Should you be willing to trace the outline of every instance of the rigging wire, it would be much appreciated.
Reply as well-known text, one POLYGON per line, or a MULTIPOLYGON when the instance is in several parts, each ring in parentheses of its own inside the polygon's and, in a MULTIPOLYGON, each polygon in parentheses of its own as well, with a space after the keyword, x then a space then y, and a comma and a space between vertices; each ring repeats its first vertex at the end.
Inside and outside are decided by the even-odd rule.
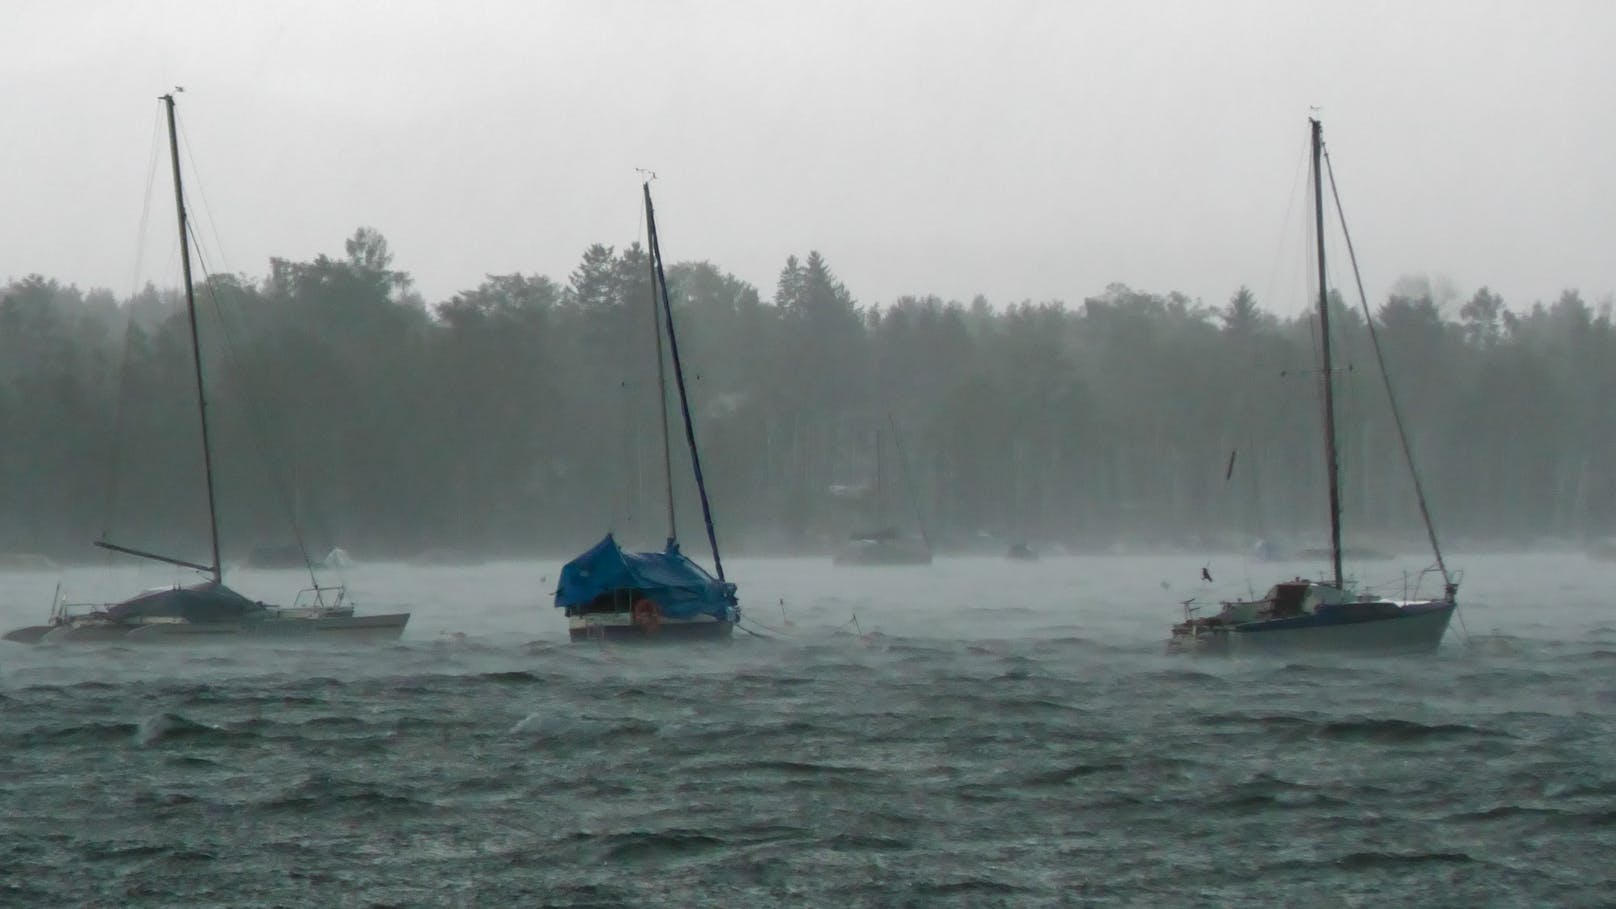
MULTIPOLYGON (((121 494, 121 455, 127 424, 128 399, 130 395, 128 377, 134 336, 137 326, 134 318, 133 303, 137 293, 136 287, 143 265, 160 149, 162 110, 159 106, 154 113, 146 180, 140 217, 136 232, 134 264, 130 276, 125 316, 126 320, 124 341, 119 368, 120 381, 115 403, 110 456, 107 461, 106 502, 101 537, 104 541, 111 535, 111 524, 115 521, 121 494)), ((113 558, 113 553, 106 551, 106 560, 113 558)))
MULTIPOLYGON (((219 259, 228 273, 233 273, 214 218, 212 209, 206 195, 206 183, 202 180, 200 171, 196 164, 187 133, 183 123, 179 123, 177 130, 182 148, 190 165, 192 177, 189 184, 196 187, 202 203, 201 209, 206 218, 219 254, 219 259)), ((201 248, 195 231, 191 229, 190 233, 194 244, 201 248)))
POLYGON ((213 277, 200 244, 196 242, 196 235, 188 218, 187 224, 196 252, 198 269, 203 277, 203 286, 220 328, 220 334, 225 343, 225 360, 232 370, 247 406, 252 413, 247 421, 258 441, 258 452, 263 461, 275 490, 277 499, 291 528, 312 584, 316 590, 321 589, 299 520, 292 505, 292 492, 284 474, 284 465, 277 460, 275 454, 277 447, 271 442, 265 429, 267 425, 267 412, 245 376, 232 333, 220 302, 213 277))
POLYGON ((1293 215, 1296 211, 1296 201, 1306 184, 1304 179, 1310 150, 1310 141, 1302 143, 1301 152, 1297 159, 1297 167, 1293 178, 1291 191, 1281 224, 1281 228, 1265 293, 1267 299, 1272 301, 1275 290, 1280 282, 1279 273, 1285 262, 1293 260, 1285 251, 1290 239, 1295 236, 1295 231, 1291 229, 1293 215))
MULTIPOLYGON (((619 394, 616 399, 623 444, 619 445, 619 466, 628 481, 617 484, 622 494, 603 497, 606 502, 609 531, 634 529, 646 498, 646 488, 642 439, 644 435, 636 431, 633 404, 640 384, 629 377, 618 382, 619 394), (631 459, 632 464, 622 463, 631 459)), ((633 236, 646 236, 646 223, 643 205, 636 205, 636 225, 633 236)), ((654 172, 637 167, 636 172, 654 181, 654 172)), ((653 266, 652 288, 654 310, 656 289, 653 266)), ((633 362, 630 351, 625 351, 625 364, 633 362)), ((654 325, 660 338, 660 316, 654 325)), ((631 375, 626 367, 623 375, 631 375)), ((661 406, 666 407, 665 398, 661 406)))
MULTIPOLYGON (((276 456, 278 449, 267 436, 267 409, 247 377, 214 280, 216 274, 208 264, 208 256, 197 232, 194 218, 187 218, 186 227, 194 248, 203 286, 224 340, 226 359, 251 415, 247 421, 258 442, 257 449, 275 492, 278 503, 292 531, 313 587, 318 592, 321 588, 299 519, 292 505, 292 491, 285 466, 276 456)), ((197 190, 220 258, 228 271, 229 263, 195 158, 186 132, 181 125, 177 131, 193 176, 191 183, 197 190)))
POLYGON ((926 531, 924 521, 921 516, 918 495, 914 481, 902 443, 902 438, 893 414, 889 411, 887 415, 889 424, 893 432, 895 450, 898 455, 900 468, 904 475, 905 483, 910 496, 910 506, 915 515, 922 540, 930 553, 932 544, 926 531))
MULTIPOLYGON (((1405 426, 1386 364, 1385 357, 1367 302, 1367 298, 1333 172, 1333 165, 1326 150, 1324 159, 1333 198, 1351 263, 1357 289, 1386 393, 1389 407, 1411 478, 1417 502, 1438 569, 1443 578, 1445 595, 1451 600, 1455 598, 1457 585, 1443 558, 1421 479, 1417 470, 1405 426)), ((1474 647, 1474 641, 1465 624, 1463 615, 1455 609, 1461 631, 1470 645, 1474 647)))
POLYGON ((160 139, 163 116, 160 105, 154 114, 146 181, 139 223, 137 228, 134 265, 129 279, 130 297, 134 295, 144 261, 147 231, 150 221, 150 212, 160 151, 160 139))
POLYGON ((1386 391, 1388 402, 1404 456, 1410 472, 1420 511, 1438 567, 1443 576, 1445 585, 1451 589, 1453 582, 1442 555, 1425 493, 1415 463, 1405 426, 1386 364, 1385 356, 1369 308, 1355 253, 1346 222, 1328 153, 1326 151, 1325 160, 1333 197, 1345 240, 1369 334, 1386 391))
POLYGON ((645 187, 648 235, 648 253, 655 265, 668 340, 668 355, 672 363, 690 459, 716 573, 721 582, 726 580, 718 545, 712 512, 701 465, 683 367, 680 357, 671 301, 666 280, 666 276, 647 183, 645 187))

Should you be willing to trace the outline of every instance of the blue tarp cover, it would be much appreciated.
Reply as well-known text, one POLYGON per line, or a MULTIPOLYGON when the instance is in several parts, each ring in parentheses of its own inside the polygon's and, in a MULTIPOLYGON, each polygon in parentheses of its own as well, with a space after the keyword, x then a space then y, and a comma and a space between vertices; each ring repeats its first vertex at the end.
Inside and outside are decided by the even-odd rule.
POLYGON ((677 542, 670 541, 664 552, 635 553, 622 550, 611 534, 607 534, 598 544, 563 566, 553 604, 559 608, 586 604, 602 594, 617 590, 642 591, 658 605, 662 615, 674 619, 706 615, 733 620, 732 611, 736 608, 735 584, 719 581, 681 553, 677 542))

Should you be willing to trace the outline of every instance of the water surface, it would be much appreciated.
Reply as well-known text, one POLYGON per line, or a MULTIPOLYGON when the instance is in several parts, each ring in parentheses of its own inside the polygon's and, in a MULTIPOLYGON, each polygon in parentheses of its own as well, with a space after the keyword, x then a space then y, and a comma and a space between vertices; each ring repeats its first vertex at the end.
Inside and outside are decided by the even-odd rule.
MULTIPOLYGON (((1460 615, 1441 654, 1428 660, 1223 661, 1165 656, 1161 647, 1184 598, 1208 603, 1309 569, 1214 559, 1214 586, 1197 581, 1204 558, 1151 557, 943 558, 929 568, 833 568, 827 559, 735 560, 731 566, 754 630, 726 648, 646 651, 570 645, 549 597, 557 562, 501 563, 461 568, 363 564, 347 573, 362 611, 414 611, 403 642, 371 648, 30 648, 0 643, 0 902, 9 905, 824 905, 855 906, 1608 905, 1616 888, 1616 608, 1607 595, 1616 566, 1564 555, 1459 556, 1467 571, 1460 615)), ((0 574, 0 624, 38 622, 59 580, 75 598, 112 597, 173 579, 125 569, 0 574)), ((296 572, 241 572, 230 579, 248 595, 285 601, 300 583, 296 572)), ((1372 563, 1361 574, 1397 594, 1412 564, 1372 563)))

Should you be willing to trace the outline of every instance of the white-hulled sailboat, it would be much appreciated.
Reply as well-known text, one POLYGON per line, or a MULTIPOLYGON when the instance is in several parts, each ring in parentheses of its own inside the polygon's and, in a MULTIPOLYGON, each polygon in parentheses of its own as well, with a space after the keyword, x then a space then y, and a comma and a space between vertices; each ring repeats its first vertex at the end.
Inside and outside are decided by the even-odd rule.
POLYGON ((114 604, 53 604, 49 622, 7 632, 2 639, 25 644, 132 642, 194 643, 246 639, 339 640, 386 640, 399 638, 409 618, 409 613, 359 616, 347 601, 345 587, 318 584, 310 567, 311 586, 302 590, 291 607, 276 607, 250 599, 224 585, 220 552, 213 465, 191 263, 190 236, 179 158, 174 93, 163 95, 168 130, 180 242, 180 254, 193 360, 208 511, 211 563, 203 564, 101 540, 94 544, 109 551, 202 572, 208 579, 199 584, 158 588, 114 604))
POLYGON ((1390 383, 1371 319, 1368 323, 1387 392, 1443 586, 1441 597, 1421 600, 1394 600, 1358 593, 1343 576, 1341 517, 1328 290, 1325 261, 1323 188, 1325 159, 1321 123, 1314 118, 1311 122, 1312 177, 1316 225, 1322 407, 1330 521, 1332 576, 1327 580, 1295 579, 1275 584, 1262 599, 1225 602, 1217 615, 1195 618, 1187 602, 1185 620, 1172 628, 1168 649, 1179 652, 1292 654, 1321 652, 1381 654, 1428 653, 1438 648, 1456 608, 1457 581, 1444 562, 1390 383))

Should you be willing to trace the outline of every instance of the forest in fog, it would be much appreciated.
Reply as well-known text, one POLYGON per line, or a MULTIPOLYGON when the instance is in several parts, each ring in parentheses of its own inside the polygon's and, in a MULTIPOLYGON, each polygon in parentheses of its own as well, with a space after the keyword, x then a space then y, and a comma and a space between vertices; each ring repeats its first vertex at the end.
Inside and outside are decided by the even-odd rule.
MULTIPOLYGON (((707 262, 681 262, 668 272, 701 451, 722 543, 732 553, 820 552, 871 519, 926 529, 942 550, 993 546, 1011 538, 1087 550, 1124 546, 1235 549, 1262 537, 1316 545, 1326 534, 1314 319, 1275 317, 1269 307, 1304 312, 1307 300, 1261 301, 1243 287, 1213 302, 1113 285, 1079 302, 950 301, 927 296, 861 303, 817 252, 785 261, 774 287, 762 290, 707 262), (883 510, 856 490, 874 484, 880 429, 883 510)), ((359 229, 340 255, 271 263, 266 277, 199 276, 198 296, 226 558, 291 541, 297 525, 316 554, 339 544, 361 558, 562 554, 585 547, 610 527, 632 543, 657 543, 665 532, 649 267, 642 245, 589 247, 570 276, 498 275, 436 304, 421 299, 377 232, 359 229)), ((205 516, 189 335, 180 293, 149 286, 129 299, 32 275, 0 290, 0 550, 88 560, 95 538, 205 558, 205 516)), ((1616 339, 1608 301, 1593 305, 1571 289, 1551 301, 1507 301, 1483 288, 1463 295, 1407 279, 1373 309, 1439 529, 1455 544, 1514 546, 1606 535, 1616 517, 1611 391, 1616 387, 1616 339)), ((1349 543, 1403 544, 1424 538, 1360 308, 1337 298, 1332 316, 1339 381, 1344 514, 1349 543)), ((705 549, 675 413, 680 531, 692 553, 705 549)))

